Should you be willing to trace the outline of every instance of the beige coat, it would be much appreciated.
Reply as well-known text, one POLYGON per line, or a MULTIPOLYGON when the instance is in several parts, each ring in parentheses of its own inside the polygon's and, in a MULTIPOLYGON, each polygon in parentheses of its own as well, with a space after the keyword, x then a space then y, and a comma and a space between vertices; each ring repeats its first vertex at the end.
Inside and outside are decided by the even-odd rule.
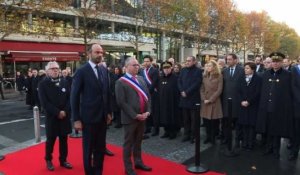
POLYGON ((223 117, 221 102, 221 95, 223 87, 223 76, 221 75, 218 76, 214 75, 210 77, 203 77, 203 82, 200 89, 201 97, 201 107, 200 116, 207 119, 218 119, 223 117), (204 104, 204 100, 208 100, 211 101, 207 104, 204 104))

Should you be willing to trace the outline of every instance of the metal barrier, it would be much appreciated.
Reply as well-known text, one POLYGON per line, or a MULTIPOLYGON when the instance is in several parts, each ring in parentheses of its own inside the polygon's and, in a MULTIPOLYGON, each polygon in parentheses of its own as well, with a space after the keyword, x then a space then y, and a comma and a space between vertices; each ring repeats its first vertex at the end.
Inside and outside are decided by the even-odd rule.
POLYGON ((36 105, 33 109, 34 123, 35 142, 37 143, 41 141, 40 125, 40 116, 39 109, 36 105))

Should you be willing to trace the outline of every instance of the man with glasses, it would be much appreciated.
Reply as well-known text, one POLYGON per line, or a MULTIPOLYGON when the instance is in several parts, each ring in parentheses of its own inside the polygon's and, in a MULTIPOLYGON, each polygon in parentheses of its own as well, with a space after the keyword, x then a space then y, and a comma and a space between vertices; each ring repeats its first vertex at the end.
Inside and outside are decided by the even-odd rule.
POLYGON ((40 82, 38 87, 39 91, 39 96, 41 104, 46 113, 46 120, 45 124, 46 132, 46 152, 45 157, 47 169, 51 171, 55 170, 52 162, 52 154, 54 145, 57 137, 59 137, 59 161, 61 166, 67 169, 72 169, 72 165, 67 162, 68 148, 67 140, 69 132, 70 134, 71 132, 70 107, 70 90, 68 82, 66 80, 59 77, 59 66, 57 62, 49 62, 46 67, 47 73, 48 71, 48 76, 40 82))
POLYGON ((139 70, 139 66, 138 61, 134 58, 131 57, 126 59, 125 64, 126 69, 126 73, 123 77, 119 78, 116 82, 115 88, 116 100, 121 110, 121 121, 123 125, 124 129, 123 159, 125 170, 125 175, 137 175, 133 169, 132 161, 131 156, 133 155, 134 164, 136 169, 139 169, 145 171, 150 171, 153 169, 147 166, 143 163, 141 155, 142 153, 141 148, 144 130, 146 121, 150 115, 151 108, 151 104, 150 95, 146 83, 143 78, 137 75, 139 70))

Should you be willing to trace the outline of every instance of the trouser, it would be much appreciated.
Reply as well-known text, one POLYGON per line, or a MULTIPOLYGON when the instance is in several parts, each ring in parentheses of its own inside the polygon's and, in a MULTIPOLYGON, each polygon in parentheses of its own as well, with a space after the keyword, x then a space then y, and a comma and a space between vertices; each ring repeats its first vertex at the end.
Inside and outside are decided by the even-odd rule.
POLYGON ((182 112, 183 112, 184 128, 184 134, 186 137, 190 137, 192 138, 194 137, 195 125, 195 119, 196 117, 200 117, 200 111, 197 109, 183 109, 182 112))
POLYGON ((103 119, 103 121, 91 124, 83 124, 82 136, 83 148, 83 155, 84 165, 85 175, 102 175, 103 166, 104 158, 106 147, 106 133, 107 127, 105 119, 103 119))
MULTIPOLYGON (((59 159, 61 163, 65 162, 68 154, 68 153, 67 136, 59 136, 59 159)), ((47 137, 46 142, 46 151, 45 160, 50 161, 52 161, 52 156, 54 145, 56 140, 56 136, 54 137, 47 137)))
POLYGON ((237 145, 242 139, 242 132, 241 125, 237 124, 237 118, 234 118, 224 117, 223 120, 224 129, 223 127, 224 137, 224 139, 227 141, 231 141, 232 137, 232 130, 235 129, 235 135, 236 133, 235 140, 237 145))
POLYGON ((121 112, 119 109, 118 111, 114 111, 113 113, 114 119, 117 125, 121 125, 121 112))
POLYGON ((220 119, 210 119, 212 120, 204 118, 203 119, 204 125, 206 129, 206 133, 207 139, 212 140, 212 141, 215 140, 215 136, 216 136, 218 132, 219 120, 220 119))
POLYGON ((2 87, 2 83, 0 83, 0 92, 2 100, 4 100, 4 96, 2 87))
POLYGON ((245 147, 252 148, 254 146, 255 134, 255 130, 254 126, 246 125, 242 125, 243 138, 242 145, 245 149, 245 147))
POLYGON ((131 157, 133 153, 134 162, 136 165, 139 164, 143 164, 141 155, 142 151, 141 150, 141 146, 142 142, 145 123, 144 121, 135 121, 132 123, 123 125, 124 131, 124 135, 123 154, 123 160, 124 166, 126 171, 132 171, 132 164, 131 157))
POLYGON ((297 155, 298 155, 298 154, 300 147, 300 118, 295 118, 294 122, 295 124, 294 123, 295 130, 294 135, 291 140, 293 144, 292 145, 291 153, 297 155))

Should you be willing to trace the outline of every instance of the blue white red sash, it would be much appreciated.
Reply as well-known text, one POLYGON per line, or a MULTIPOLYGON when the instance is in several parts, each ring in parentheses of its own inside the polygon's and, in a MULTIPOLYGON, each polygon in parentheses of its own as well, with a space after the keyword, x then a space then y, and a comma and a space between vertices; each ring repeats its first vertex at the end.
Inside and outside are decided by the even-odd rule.
POLYGON ((128 77, 129 76, 124 75, 124 76, 119 79, 124 82, 134 89, 137 93, 139 93, 144 97, 145 101, 148 101, 148 98, 145 92, 139 84, 135 81, 128 77))
POLYGON ((147 83, 147 84, 152 85, 152 81, 149 75, 149 70, 150 72, 151 66, 148 70, 148 71, 145 69, 143 70, 144 78, 147 83))

